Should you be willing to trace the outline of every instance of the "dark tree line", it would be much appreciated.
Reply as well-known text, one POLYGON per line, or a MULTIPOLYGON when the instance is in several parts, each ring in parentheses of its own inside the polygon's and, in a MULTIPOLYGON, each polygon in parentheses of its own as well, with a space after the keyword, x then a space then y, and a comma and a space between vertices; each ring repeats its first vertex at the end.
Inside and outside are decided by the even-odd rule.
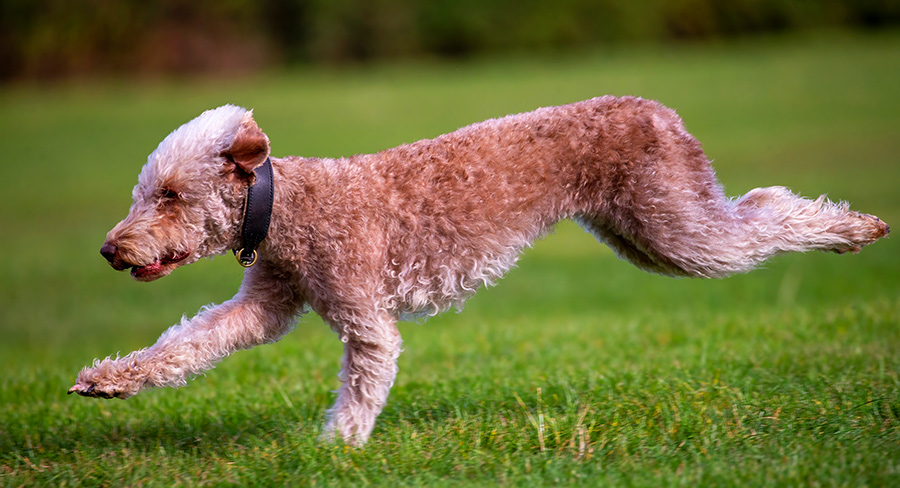
POLYGON ((635 41, 656 42, 683 39, 704 39, 826 27, 872 28, 900 23, 900 3, 896 0, 258 0, 0 0, 0 79, 51 78, 84 73, 174 73, 246 71, 274 65, 297 63, 339 63, 391 58, 452 57, 501 52, 549 52, 594 45, 635 41))

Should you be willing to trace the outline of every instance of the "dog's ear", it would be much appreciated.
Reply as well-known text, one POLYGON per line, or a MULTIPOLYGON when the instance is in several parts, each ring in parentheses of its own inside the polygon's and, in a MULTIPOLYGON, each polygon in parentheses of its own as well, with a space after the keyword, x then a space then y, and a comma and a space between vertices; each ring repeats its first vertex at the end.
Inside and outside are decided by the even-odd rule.
POLYGON ((264 163, 270 152, 269 140, 265 133, 260 129, 252 116, 252 111, 248 111, 243 118, 231 145, 222 155, 231 161, 244 172, 248 174, 252 173, 256 168, 264 163))

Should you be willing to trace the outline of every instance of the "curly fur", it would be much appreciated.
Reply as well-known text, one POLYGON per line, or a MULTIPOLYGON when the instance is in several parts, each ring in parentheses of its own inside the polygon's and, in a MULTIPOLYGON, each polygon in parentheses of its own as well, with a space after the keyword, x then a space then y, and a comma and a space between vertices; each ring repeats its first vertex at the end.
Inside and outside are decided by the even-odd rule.
MULTIPOLYGON (((201 312, 166 331, 155 345, 122 358, 100 360, 82 371, 71 391, 87 396, 125 398, 151 386, 179 386, 234 351, 280 339, 308 306, 324 318, 345 344, 337 402, 329 412, 325 433, 359 445, 367 440, 395 378, 402 342, 395 322, 411 315, 432 315, 463 304, 478 288, 493 283, 515 264, 522 251, 562 219, 573 218, 622 256, 644 270, 675 276, 718 277, 749 270, 779 252, 815 250, 853 252, 887 234, 889 228, 876 217, 849 211, 847 204, 801 198, 782 187, 758 188, 735 200, 727 199, 698 141, 687 132, 675 112, 655 102, 631 97, 605 97, 481 122, 445 135, 372 154, 340 159, 274 158, 275 196, 270 233, 259 249, 261 262, 246 272, 239 294, 229 301, 201 312)), ((131 269, 136 279, 152 281, 179 266, 238 247, 243 203, 255 169, 269 154, 269 142, 248 111, 231 105, 205 112, 169 135, 149 157, 134 191, 134 203, 127 218, 111 230, 101 251, 116 269, 131 269)))

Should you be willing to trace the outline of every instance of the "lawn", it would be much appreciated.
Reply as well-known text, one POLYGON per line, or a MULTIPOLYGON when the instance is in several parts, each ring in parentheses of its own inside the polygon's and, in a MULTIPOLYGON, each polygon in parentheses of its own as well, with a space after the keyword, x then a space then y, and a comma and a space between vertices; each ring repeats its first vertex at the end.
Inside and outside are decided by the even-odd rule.
POLYGON ((106 231, 126 214, 141 163, 167 133, 205 109, 231 102, 253 108, 277 155, 337 156, 373 151, 449 131, 478 120, 611 93, 658 99, 677 110, 707 150, 728 193, 735 196, 757 186, 784 185, 810 197, 824 192, 896 225, 900 220, 900 32, 748 40, 714 45, 611 49, 567 55, 281 72, 234 80, 90 80, 62 85, 0 87, 0 152, 5 159, 0 189, 3 265, 0 270, 0 486, 331 485, 439 486, 443 485, 782 486, 891 486, 900 480, 900 264, 894 240, 881 241, 857 255, 814 254, 781 256, 753 273, 722 280, 678 280, 641 273, 569 222, 528 251, 508 277, 470 300, 464 311, 400 326, 405 338, 399 377, 369 444, 358 450, 316 439, 337 384, 341 341, 311 313, 280 343, 236 354, 185 388, 147 391, 126 401, 101 401, 65 395, 79 369, 93 359, 150 345, 164 329, 205 304, 227 300, 237 289, 242 272, 229 256, 200 262, 146 285, 111 270, 97 253, 106 231))

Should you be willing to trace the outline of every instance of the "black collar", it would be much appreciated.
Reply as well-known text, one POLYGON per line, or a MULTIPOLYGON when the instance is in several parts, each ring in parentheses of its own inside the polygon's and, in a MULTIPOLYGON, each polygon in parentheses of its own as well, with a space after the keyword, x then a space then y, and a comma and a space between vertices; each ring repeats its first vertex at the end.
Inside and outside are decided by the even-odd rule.
POLYGON ((256 181, 249 187, 245 204, 242 227, 242 248, 233 251, 237 260, 242 266, 247 267, 253 266, 257 260, 257 253, 256 249, 267 236, 271 218, 274 196, 274 185, 273 170, 269 157, 265 162, 254 170, 256 181))

